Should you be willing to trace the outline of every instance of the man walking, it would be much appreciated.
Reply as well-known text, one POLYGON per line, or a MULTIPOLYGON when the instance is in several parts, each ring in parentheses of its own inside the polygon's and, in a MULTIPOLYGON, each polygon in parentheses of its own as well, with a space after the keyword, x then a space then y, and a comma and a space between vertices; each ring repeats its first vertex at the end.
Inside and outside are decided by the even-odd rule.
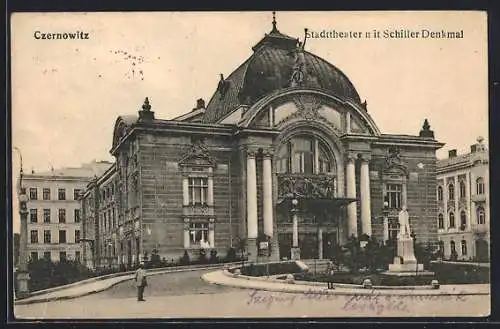
POLYGON ((141 263, 135 274, 135 278, 137 289, 137 293, 138 301, 145 301, 143 297, 144 290, 147 285, 146 272, 143 267, 145 266, 141 263))

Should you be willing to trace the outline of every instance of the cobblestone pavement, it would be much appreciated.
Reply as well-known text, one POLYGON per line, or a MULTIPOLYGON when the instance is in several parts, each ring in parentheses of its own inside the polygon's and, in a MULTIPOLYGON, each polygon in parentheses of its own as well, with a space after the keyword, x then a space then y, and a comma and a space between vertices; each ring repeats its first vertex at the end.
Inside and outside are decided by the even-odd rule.
POLYGON ((225 287, 207 284, 201 280, 200 276, 209 271, 196 271, 192 272, 164 274, 150 278, 145 294, 146 302, 136 302, 135 289, 131 281, 121 283, 103 292, 75 299, 16 306, 15 313, 18 318, 31 319, 94 319, 117 318, 135 319, 142 318, 190 318, 251 317, 293 317, 297 318, 320 317, 381 316, 389 317, 398 316, 456 316, 460 314, 467 316, 485 316, 489 314, 490 304, 490 296, 484 295, 459 297, 455 296, 434 296, 430 298, 410 296, 340 296, 268 292, 225 287))

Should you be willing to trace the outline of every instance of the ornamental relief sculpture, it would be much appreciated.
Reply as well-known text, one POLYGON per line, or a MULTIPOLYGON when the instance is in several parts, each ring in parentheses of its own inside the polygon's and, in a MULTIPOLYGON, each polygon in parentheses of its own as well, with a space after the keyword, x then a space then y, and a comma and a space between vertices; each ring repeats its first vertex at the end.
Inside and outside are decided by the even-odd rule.
POLYGON ((330 198, 335 197, 336 183, 336 177, 328 176, 302 177, 286 176, 278 176, 278 192, 279 198, 288 198, 293 196, 307 198, 330 198))
POLYGON ((211 156, 207 146, 202 139, 196 139, 191 144, 184 148, 183 154, 179 161, 179 165, 191 164, 200 165, 204 165, 215 166, 215 159, 211 156))
MULTIPOLYGON (((335 132, 340 133, 342 132, 340 128, 332 122, 329 121, 322 113, 323 106, 327 103, 320 96, 314 95, 303 94, 290 97, 290 100, 297 109, 274 124, 279 130, 286 124, 295 121, 301 120, 322 122, 326 124, 332 128, 335 132)), ((279 105, 276 109, 276 111, 281 111, 279 105)))

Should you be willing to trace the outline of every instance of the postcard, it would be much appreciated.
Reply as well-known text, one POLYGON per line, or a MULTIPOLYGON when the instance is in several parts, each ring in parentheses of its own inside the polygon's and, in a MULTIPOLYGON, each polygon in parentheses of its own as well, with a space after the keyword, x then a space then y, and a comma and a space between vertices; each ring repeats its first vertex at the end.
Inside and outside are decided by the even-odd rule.
POLYGON ((488 72, 487 13, 479 11, 347 12, 261 12, 105 12, 14 13, 11 17, 11 90, 14 263, 8 274, 13 277, 13 312, 16 320, 78 319, 241 318, 481 317, 490 315, 490 216, 488 138, 488 72))

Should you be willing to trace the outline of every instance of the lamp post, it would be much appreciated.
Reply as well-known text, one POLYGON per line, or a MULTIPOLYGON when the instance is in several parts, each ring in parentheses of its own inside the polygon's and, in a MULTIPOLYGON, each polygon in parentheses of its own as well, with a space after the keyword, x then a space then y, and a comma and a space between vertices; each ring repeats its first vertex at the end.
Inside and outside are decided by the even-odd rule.
POLYGON ((297 211, 298 211, 297 207, 299 202, 295 196, 294 194, 292 201, 291 199, 292 207, 291 211, 292 217, 292 222, 293 236, 292 243, 291 256, 292 260, 299 260, 300 258, 300 251, 298 243, 298 220, 297 211))
POLYGON ((384 245, 387 245, 389 238, 389 223, 388 219, 389 211, 389 205, 388 201, 384 201, 383 203, 383 207, 382 211, 383 215, 383 241, 384 245))
POLYGON ((28 257, 27 256, 27 219, 28 215, 27 204, 28 198, 26 194, 26 189, 23 185, 22 180, 23 176, 22 155, 19 148, 15 147, 12 149, 16 150, 20 158, 20 169, 18 185, 18 196, 20 220, 20 233, 19 256, 19 266, 16 274, 16 278, 18 286, 18 291, 16 295, 19 298, 26 298, 29 294, 29 289, 28 284, 30 277, 27 266, 28 257))

